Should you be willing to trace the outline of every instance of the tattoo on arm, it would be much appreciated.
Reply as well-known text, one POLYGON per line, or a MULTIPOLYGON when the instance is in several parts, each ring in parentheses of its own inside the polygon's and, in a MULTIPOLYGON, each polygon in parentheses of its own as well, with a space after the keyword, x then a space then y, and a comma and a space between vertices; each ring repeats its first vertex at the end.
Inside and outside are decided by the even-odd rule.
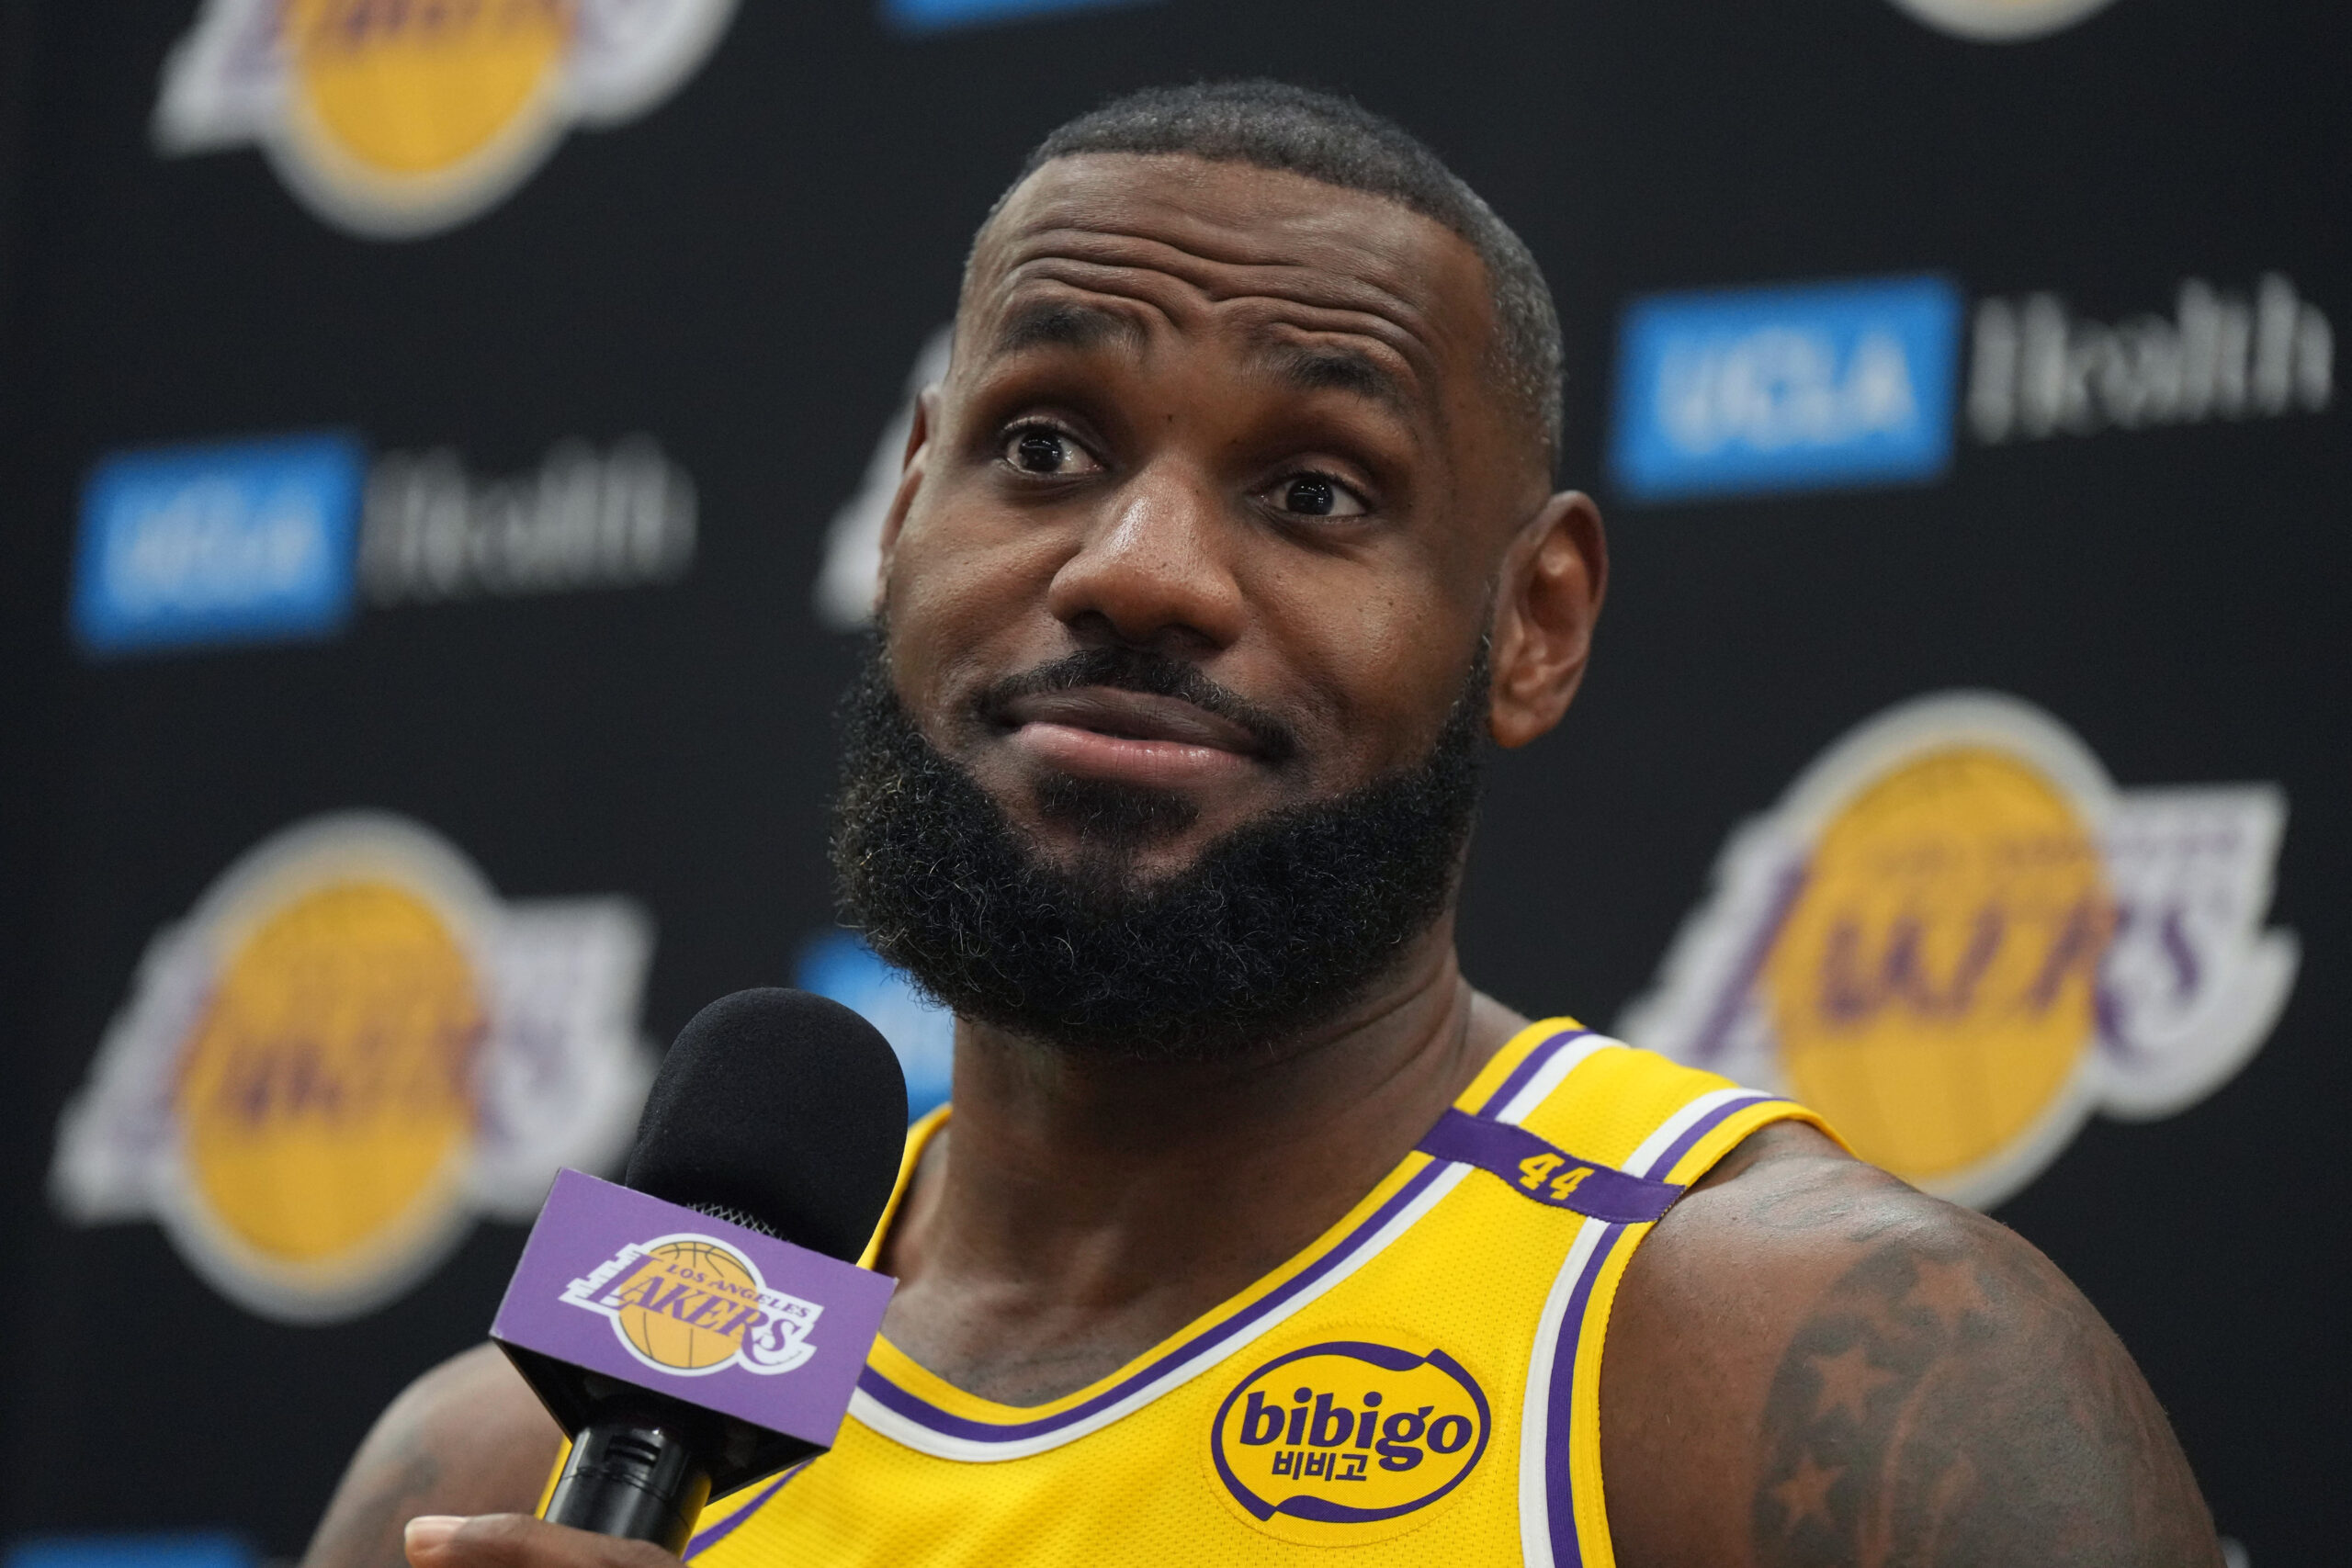
POLYGON ((1780 1363, 1765 1405, 1758 1483, 1750 1512, 1756 1559, 1765 1568, 2218 1568, 2221 1560, 2210 1519, 2165 1417, 2119 1341, 2050 1264, 1990 1222, 1972 1220, 1879 1244, 1823 1294, 1780 1363))

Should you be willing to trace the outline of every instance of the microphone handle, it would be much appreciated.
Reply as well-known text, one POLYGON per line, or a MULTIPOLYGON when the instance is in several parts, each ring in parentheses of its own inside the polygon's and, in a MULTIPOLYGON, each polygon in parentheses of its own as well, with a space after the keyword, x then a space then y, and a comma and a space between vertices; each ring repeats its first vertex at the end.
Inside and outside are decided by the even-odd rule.
POLYGON ((542 1517, 609 1537, 650 1542, 681 1556, 711 1489, 711 1470, 698 1450, 704 1422, 664 1416, 650 1400, 631 1408, 602 1412, 578 1433, 542 1517))

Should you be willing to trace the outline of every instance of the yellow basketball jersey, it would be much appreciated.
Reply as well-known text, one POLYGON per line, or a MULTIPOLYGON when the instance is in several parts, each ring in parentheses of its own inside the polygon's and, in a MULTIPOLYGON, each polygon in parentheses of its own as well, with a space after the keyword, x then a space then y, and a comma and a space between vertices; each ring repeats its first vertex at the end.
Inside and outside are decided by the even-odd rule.
MULTIPOLYGON (((700 1568, 811 1568, 854 1564, 1223 1565, 1318 1562, 1336 1546, 1356 1565, 1501 1563, 1610 1568, 1599 1446, 1599 1370, 1611 1303, 1630 1256, 1676 1194, 1756 1128, 1781 1119, 1817 1120, 1801 1108, 1553 1020, 1522 1031, 1487 1066, 1430 1135, 1340 1222, 1288 1264, 1102 1382, 1043 1406, 1009 1407, 957 1391, 879 1340, 834 1450, 789 1472, 712 1503, 684 1554, 700 1568)), ((945 1112, 914 1129, 900 1192, 922 1145, 945 1112)))

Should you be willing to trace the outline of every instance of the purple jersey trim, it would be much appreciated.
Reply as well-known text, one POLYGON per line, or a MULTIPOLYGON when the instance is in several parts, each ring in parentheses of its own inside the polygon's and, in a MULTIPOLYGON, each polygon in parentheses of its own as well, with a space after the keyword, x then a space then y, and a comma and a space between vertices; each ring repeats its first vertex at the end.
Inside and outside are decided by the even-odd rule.
MULTIPOLYGON (((1573 1444, 1572 1398, 1576 1355, 1591 1294, 1599 1276, 1624 1235, 1627 1226, 1614 1224, 1603 1232, 1575 1283, 1555 1340, 1551 1383, 1546 1397, 1544 1473, 1546 1503, 1555 1568, 1581 1568, 1583 1560, 1575 1517, 1573 1480, 1570 1462, 1573 1444)), ((1649 1178, 1672 1169, 1702 1138, 1738 1112, 1780 1098, 1756 1092, 1734 1100, 1703 1115, 1649 1163, 1643 1175, 1649 1178)))
MULTIPOLYGON (((1046 1435, 1089 1418, 1129 1397, 1202 1353, 1240 1334, 1346 1261, 1433 1183, 1445 1167, 1434 1159, 1346 1237, 1273 1291, 1093 1397, 1052 1416, 1012 1424, 980 1421, 956 1416, 903 1389, 869 1364, 859 1376, 859 1389, 897 1414, 941 1435, 977 1441, 1009 1442, 1046 1435)), ((1559 1031, 1534 1046, 1480 1107, 1481 1116, 1498 1112, 1567 1044, 1591 1032, 1581 1028, 1559 1031)))
POLYGON ((804 1461, 775 1477, 751 1501, 718 1523, 697 1532, 689 1540, 681 1554, 682 1559, 691 1559, 718 1544, 755 1514, 786 1483, 804 1469, 808 1461, 804 1461))
POLYGON ((1611 1223, 1645 1223, 1660 1219, 1684 1191, 1680 1186, 1629 1174, 1596 1162, 1580 1159, 1519 1125, 1501 1122, 1449 1110, 1416 1146, 1434 1158, 1471 1165, 1502 1179, 1512 1190, 1529 1201, 1611 1223))

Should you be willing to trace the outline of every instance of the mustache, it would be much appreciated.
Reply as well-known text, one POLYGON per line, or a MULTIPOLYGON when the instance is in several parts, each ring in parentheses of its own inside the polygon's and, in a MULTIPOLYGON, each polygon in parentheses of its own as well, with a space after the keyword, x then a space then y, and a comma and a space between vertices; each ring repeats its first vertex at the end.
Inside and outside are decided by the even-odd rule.
POLYGON ((1275 714, 1216 683, 1193 664, 1148 649, 1114 646, 1080 650, 990 684, 977 695, 974 705, 981 719, 995 725, 1006 722, 1006 708, 1019 698, 1090 687, 1100 687, 1184 701, 1248 731, 1266 761, 1278 766, 1296 753, 1296 733, 1275 714))

